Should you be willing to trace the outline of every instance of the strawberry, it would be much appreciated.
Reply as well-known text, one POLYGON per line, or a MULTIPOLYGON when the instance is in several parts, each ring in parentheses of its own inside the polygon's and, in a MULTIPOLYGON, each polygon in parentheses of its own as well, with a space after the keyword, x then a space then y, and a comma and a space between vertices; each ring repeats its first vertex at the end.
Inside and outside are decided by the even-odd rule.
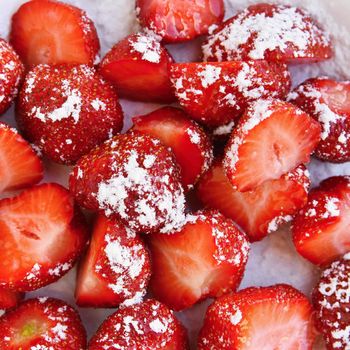
POLYGON ((182 107, 190 114, 192 118, 212 128, 225 125, 239 118, 247 107, 248 103, 255 100, 268 97, 285 98, 289 91, 290 87, 290 75, 285 64, 278 65, 274 64, 270 64, 265 61, 234 61, 232 62, 210 63, 180 63, 171 65, 171 77, 175 90, 177 96, 182 107))
POLYGON ((121 349, 150 350, 188 350, 186 330, 184 328, 176 318, 173 312, 164 305, 155 300, 151 299, 136 305, 121 308, 105 320, 91 340, 89 344, 89 350, 98 350, 102 349, 106 350, 121 349))
POLYGON ((49 66, 45 65, 39 65, 29 72, 20 93, 16 113, 17 123, 27 139, 38 147, 50 159, 61 164, 73 164, 83 155, 116 133, 120 131, 123 125, 123 114, 113 87, 102 79, 100 75, 92 68, 85 65, 72 66, 68 65, 49 66))
POLYGON ((333 56, 333 52, 331 42, 329 37, 310 16, 299 8, 281 5, 261 3, 249 7, 234 16, 215 29, 204 43, 202 47, 205 61, 220 61, 243 60, 251 59, 257 60, 265 59, 269 61, 273 61, 294 63, 304 63, 318 61, 328 59, 333 56))
POLYGON ((350 160, 350 82, 338 82, 328 78, 322 77, 308 80, 295 89, 289 96, 289 100, 310 115, 321 124, 322 129, 321 136, 321 140, 315 151, 315 155, 322 160, 338 163, 339 162, 345 162, 350 160))
POLYGON ((221 23, 224 16, 224 0, 215 0, 193 1, 189 2, 185 0, 136 0, 136 11, 140 22, 142 26, 151 30, 162 37, 164 41, 169 43, 173 42, 186 41, 190 40, 200 35, 207 33, 209 26, 221 23))
POLYGON ((79 204, 87 209, 103 211, 107 216, 113 216, 119 219, 128 227, 138 233, 148 233, 160 230, 163 234, 180 226, 184 220, 185 200, 183 190, 180 181, 180 172, 173 155, 166 147, 161 145, 160 141, 149 136, 136 133, 130 133, 123 135, 115 136, 79 160, 70 177, 70 189, 79 204))
POLYGON ((231 220, 226 218, 218 212, 204 211, 189 216, 183 227, 169 235, 155 234, 150 237, 150 246, 152 261, 152 269, 151 286, 153 294, 156 298, 175 310, 180 310, 191 307, 195 303, 208 297, 216 297, 236 289, 240 283, 244 273, 249 251, 249 244, 245 235, 235 225, 231 220))
POLYGON ((24 293, 22 293, 8 289, 0 287, 0 309, 5 310, 15 307, 23 298, 24 297, 24 293))
POLYGON ((100 47, 99 41, 95 27, 93 23, 86 13, 80 9, 62 2, 51 0, 32 0, 23 4, 13 16, 10 37, 10 41, 16 51, 27 66, 35 65, 43 63, 52 64, 57 64, 68 63, 93 65, 99 53, 100 47))
POLYGON ((259 100, 251 104, 239 121, 231 136, 226 149, 223 163, 226 174, 235 189, 241 191, 249 191, 269 180, 276 180, 299 165, 310 161, 310 155, 316 147, 320 139, 320 125, 307 114, 289 103, 272 99, 259 100))
POLYGON ((150 275, 150 261, 148 252, 142 240, 138 237, 131 230, 127 230, 120 222, 105 217, 101 215, 97 218, 94 228, 89 249, 81 264, 79 269, 76 290, 76 301, 79 306, 102 307, 114 307, 121 303, 129 304, 140 300, 146 293, 146 289, 150 275))
POLYGON ((18 88, 23 77, 24 67, 14 49, 4 40, 0 37, 0 115, 4 113, 10 106, 12 102, 17 95, 18 91, 18 88))
POLYGON ((326 265, 350 251, 350 238, 348 233, 350 209, 350 177, 342 176, 338 176, 329 178, 321 182, 320 186, 311 191, 306 205, 295 218, 292 229, 294 243, 297 251, 305 258, 317 265, 326 265))
POLYGON ((58 184, 42 184, 26 190, 14 198, 8 198, 0 200, 0 253, 2 257, 0 261, 0 285, 20 291, 27 291, 34 290, 57 280, 70 270, 84 248, 88 238, 84 220, 82 214, 75 208, 73 200, 68 191, 58 184))
POLYGON ((313 293, 313 302, 316 313, 316 325, 318 329, 323 335, 327 345, 327 350, 342 349, 346 349, 350 347, 350 336, 349 332, 350 322, 349 317, 350 287, 350 254, 346 254, 343 258, 334 262, 322 272, 319 282, 315 287, 313 293))
POLYGON ((146 115, 133 118, 134 125, 131 130, 147 134, 159 139, 165 145, 171 148, 181 169, 182 183, 185 189, 192 189, 194 185, 205 171, 209 168, 213 158, 213 148, 210 140, 202 128, 188 117, 186 113, 179 109, 172 107, 164 107, 146 115))
POLYGON ((230 295, 226 295, 216 300, 209 308, 206 314, 203 327, 200 333, 199 339, 198 350, 210 350, 214 349, 227 350, 311 350, 315 335, 313 327, 312 307, 305 295, 288 285, 279 284, 274 286, 257 288, 251 287, 230 295))
POLYGON ((19 135, 15 129, 11 128, 6 123, 0 123, 0 192, 17 190, 37 183, 41 181, 43 177, 43 165, 40 159, 30 145, 19 135))
POLYGON ((253 190, 248 192, 243 192, 235 191, 225 174, 221 162, 217 161, 208 172, 203 175, 198 184, 196 193, 198 197, 206 207, 219 210, 223 214, 237 223, 247 234, 251 241, 257 241, 263 239, 267 234, 277 230, 282 223, 292 220, 293 216, 306 204, 310 181, 307 169, 302 165, 278 179, 267 181, 253 190))
POLYGON ((104 78, 112 83, 116 87, 118 94, 122 97, 134 100, 149 102, 169 103, 173 102, 175 98, 169 75, 169 67, 173 60, 166 48, 161 45, 155 36, 150 33, 137 33, 129 36, 116 44, 106 55, 101 62, 99 67, 99 71, 104 78))
POLYGON ((71 306, 60 300, 51 298, 37 298, 27 300, 23 302, 15 309, 11 310, 0 319, 0 348, 8 350, 69 350, 86 350, 86 333, 78 313, 71 306))

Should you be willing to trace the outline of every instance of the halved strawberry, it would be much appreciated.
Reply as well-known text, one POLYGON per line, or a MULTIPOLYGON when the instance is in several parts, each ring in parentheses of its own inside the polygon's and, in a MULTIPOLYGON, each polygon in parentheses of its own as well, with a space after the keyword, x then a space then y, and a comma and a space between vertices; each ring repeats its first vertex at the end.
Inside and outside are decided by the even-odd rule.
POLYGON ((177 162, 180 166, 181 170, 182 182, 184 188, 191 189, 205 171, 210 167, 213 157, 213 148, 210 139, 199 125, 190 119, 186 113, 179 109, 172 107, 164 107, 146 115, 133 118, 134 125, 131 130, 147 134, 157 138, 165 145, 170 147, 174 153, 177 162))
POLYGON ((84 11, 76 7, 58 1, 50 0, 33 0, 24 3, 12 17, 12 23, 10 35, 10 41, 24 63, 29 66, 43 63, 52 64, 69 63, 93 65, 99 52, 100 46, 95 27, 93 23, 84 11))
POLYGON ((332 45, 329 37, 308 14, 299 8, 282 5, 262 3, 249 7, 228 20, 214 30, 203 45, 204 60, 209 61, 221 61, 242 60, 251 59, 256 60, 265 59, 269 61, 279 61, 297 63, 312 62, 331 58, 333 55, 332 45))
POLYGON ((290 76, 286 65, 282 64, 277 65, 262 61, 238 61, 214 63, 184 63, 172 64, 171 69, 171 79, 174 86, 176 95, 183 108, 190 114, 192 118, 212 128, 225 125, 235 120, 242 115, 247 107, 249 102, 262 98, 273 97, 283 99, 287 96, 291 85, 290 76))
POLYGON ((24 293, 19 292, 11 290, 6 288, 0 287, 0 309, 2 310, 6 310, 14 307, 23 299, 24 295, 24 293))
POLYGON ((142 101, 149 102, 169 103, 174 101, 175 97, 169 76, 169 65, 174 61, 166 49, 161 45, 156 37, 150 33, 137 33, 129 36, 116 44, 106 55, 100 64, 99 71, 103 77, 115 85, 120 96, 125 98, 142 101))
POLYGON ((0 200, 0 252, 1 256, 0 265, 0 285, 21 291, 34 290, 57 280, 71 269, 73 265, 85 247, 88 238, 87 229, 82 215, 75 207, 74 202, 68 191, 58 184, 43 184, 31 188, 12 198, 0 200))
POLYGON ((32 148, 30 144, 19 135, 16 130, 3 123, 0 123, 0 192, 16 190, 35 184, 41 181, 43 177, 43 165, 40 159, 32 148))
POLYGON ((272 99, 265 100, 261 99, 250 105, 234 130, 227 145, 223 164, 227 175, 235 189, 242 191, 252 190, 266 181, 277 179, 301 164, 308 162, 320 139, 320 125, 307 114, 289 103, 272 99))
POLYGON ((251 191, 245 192, 235 191, 225 174, 221 162, 217 161, 208 172, 203 175, 198 184, 196 193, 198 197, 207 208, 217 209, 223 214, 237 223, 248 235, 251 241, 257 241, 263 239, 267 234, 277 230, 282 223, 292 220, 293 216, 306 204, 310 181, 307 169, 302 165, 276 180, 270 180, 265 182, 251 191))
POLYGON ((206 315, 203 328, 200 332, 198 350, 211 350, 215 349, 226 350, 311 350, 315 337, 313 322, 313 312, 312 307, 306 296, 289 285, 280 284, 275 286, 258 288, 254 287, 248 288, 232 294, 224 296, 216 300, 209 308, 206 315))
POLYGON ((142 26, 151 30, 162 37, 165 42, 174 42, 190 40, 200 35, 207 33, 210 26, 214 24, 219 24, 223 20, 224 14, 224 0, 218 0, 188 1, 184 0, 136 0, 136 8, 137 14, 142 26))
POLYGON ((306 205, 295 218, 292 229, 294 243, 298 252, 305 258, 315 264, 320 265, 328 264, 346 253, 350 251, 350 239, 349 235, 350 213, 350 177, 344 176, 338 176, 329 178, 321 182, 320 186, 311 191, 306 205))
POLYGON ((105 320, 89 343, 89 350, 99 350, 104 349, 108 350, 117 349, 168 350, 187 350, 188 346, 186 330, 176 318, 173 312, 161 303, 153 299, 150 299, 142 303, 135 305, 121 308, 105 320))
POLYGON ((153 268, 152 267, 151 288, 155 297, 173 309, 178 310, 188 308, 197 302, 208 297, 215 297, 236 289, 239 285, 243 276, 249 252, 249 244, 245 235, 237 228, 233 222, 217 212, 209 211, 204 211, 189 216, 186 224, 179 230, 169 235, 154 234, 150 238, 150 245, 153 268))
POLYGON ((27 300, 23 302, 15 309, 8 311, 0 320, 0 348, 6 350, 80 350, 86 350, 86 333, 78 313, 69 305, 61 300, 50 298, 39 298, 27 300))
POLYGON ((99 307, 116 307, 119 303, 130 304, 136 302, 140 302, 145 294, 150 274, 150 260, 148 252, 142 240, 133 232, 125 228, 123 224, 115 220, 109 219, 102 215, 99 215, 95 224, 89 248, 79 268, 75 295, 78 306, 99 307))

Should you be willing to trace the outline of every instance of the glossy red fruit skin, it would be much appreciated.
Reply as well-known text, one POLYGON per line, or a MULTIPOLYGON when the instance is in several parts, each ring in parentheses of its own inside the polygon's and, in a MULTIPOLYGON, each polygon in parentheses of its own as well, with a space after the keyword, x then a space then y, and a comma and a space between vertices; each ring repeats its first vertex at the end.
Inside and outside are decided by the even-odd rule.
POLYGON ((142 26, 151 30, 161 37, 165 43, 172 43, 186 41, 193 39, 198 36, 207 33, 210 26, 221 23, 223 19, 225 10, 223 0, 207 0, 199 2, 195 1, 190 2, 182 0, 136 0, 136 10, 138 18, 142 26))
POLYGON ((89 343, 89 350, 98 350, 103 349, 112 350, 116 346, 138 350, 188 350, 187 333, 185 329, 176 318, 172 310, 168 309, 165 305, 154 299, 150 299, 142 303, 127 307, 121 308, 105 320, 92 338, 89 343), (135 321, 139 328, 130 327, 133 323, 135 321))
POLYGON ((16 306, 24 297, 24 293, 19 292, 4 288, 0 287, 0 308, 1 310, 5 310, 10 309, 16 306))
POLYGON ((20 92, 18 102, 16 106, 16 119, 19 127, 26 138, 40 148, 44 155, 55 162, 67 165, 75 164, 79 158, 104 141, 121 130, 123 125, 123 114, 117 96, 113 87, 105 81, 101 77, 94 69, 85 65, 59 65, 55 66, 39 65, 29 72, 20 92))

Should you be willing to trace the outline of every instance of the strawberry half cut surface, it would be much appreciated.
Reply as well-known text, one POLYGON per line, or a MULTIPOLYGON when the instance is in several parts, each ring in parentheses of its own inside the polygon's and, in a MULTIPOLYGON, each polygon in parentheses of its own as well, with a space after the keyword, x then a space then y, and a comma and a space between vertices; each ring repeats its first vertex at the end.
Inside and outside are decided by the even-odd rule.
POLYGON ((250 105, 234 130, 226 147, 225 155, 223 163, 226 174, 235 189, 242 191, 252 190, 266 181, 278 179, 282 176, 301 164, 306 163, 310 160, 310 156, 316 147, 320 139, 320 124, 307 114, 290 103, 272 99, 261 99, 250 105))
POLYGON ((0 262, 0 285, 22 291, 34 290, 57 280, 70 270, 86 245, 88 233, 83 216, 75 207, 73 199, 65 188, 57 184, 41 184, 26 190, 14 198, 1 199, 0 204, 0 250, 2 258, 0 262))

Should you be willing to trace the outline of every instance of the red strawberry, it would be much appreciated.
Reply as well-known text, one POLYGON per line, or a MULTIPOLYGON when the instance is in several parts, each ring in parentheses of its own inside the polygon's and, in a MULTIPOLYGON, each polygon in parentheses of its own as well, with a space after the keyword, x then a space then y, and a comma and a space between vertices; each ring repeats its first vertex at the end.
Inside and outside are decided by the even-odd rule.
POLYGON ((201 175, 209 168, 213 158, 213 148, 209 138, 201 127, 193 121, 189 119, 186 113, 179 109, 172 107, 164 107, 153 112, 147 115, 133 118, 134 125, 132 130, 158 138, 163 144, 170 147, 174 153, 176 160, 181 167, 182 183, 185 189, 191 189, 198 180, 201 175))
POLYGON ((115 45, 106 55, 103 59, 100 65, 99 71, 103 77, 113 83, 117 89, 118 94, 122 97, 134 100, 149 102, 170 103, 175 100, 174 92, 170 81, 169 72, 169 67, 173 60, 167 50, 160 44, 155 36, 149 33, 137 33, 129 36, 115 45))
POLYGON ((243 191, 249 191, 269 180, 276 180, 299 165, 308 162, 311 154, 318 144, 320 137, 320 125, 304 112, 289 103, 277 100, 269 99, 267 100, 258 100, 250 105, 234 130, 225 151, 224 168, 228 177, 236 190, 243 191))
POLYGON ((273 97, 284 99, 288 93, 290 88, 290 76, 286 65, 280 64, 270 64, 265 61, 235 61, 233 62, 211 63, 185 63, 173 64, 171 68, 171 78, 179 101, 183 108, 190 114, 192 118, 212 128, 229 123, 241 116, 246 108, 249 102, 262 98, 273 97))
POLYGON ((142 240, 135 235, 132 231, 128 230, 118 221, 109 219, 101 215, 99 215, 95 224, 89 248, 87 254, 83 260, 79 269, 76 290, 76 301, 79 306, 102 307, 116 307, 119 303, 129 304, 141 300, 146 293, 147 286, 150 275, 150 261, 148 252, 142 240))
POLYGON ((216 300, 208 309, 199 338, 198 350, 211 350, 215 349, 228 350, 311 350, 315 335, 313 327, 312 307, 305 295, 288 285, 279 284, 274 286, 258 288, 254 287, 248 288, 233 294, 224 296, 216 300))
POLYGON ((309 174, 306 168, 302 165, 278 179, 267 181, 253 190, 248 192, 243 192, 235 191, 224 172, 221 162, 216 162, 208 172, 204 174, 199 183, 197 189, 197 195, 202 202, 207 208, 217 209, 223 214, 237 223, 248 235, 251 241, 255 241, 263 239, 267 234, 277 230, 282 223, 292 220, 293 216, 306 204, 308 191, 310 184, 309 174))
POLYGON ((43 177, 43 166, 40 159, 30 145, 18 134, 16 130, 3 123, 0 123, 0 192, 5 191, 11 191, 23 188, 37 183, 41 181, 43 177))
POLYGON ((151 299, 139 304, 122 308, 105 320, 91 340, 89 344, 89 350, 111 350, 116 349, 161 350, 184 350, 188 349, 186 331, 174 315, 172 311, 158 301, 151 299))
POLYGON ((263 3, 251 6, 229 19, 217 28, 211 34, 202 46, 205 61, 221 61, 242 60, 251 59, 256 60, 265 59, 269 61, 279 61, 297 63, 312 62, 331 58, 333 54, 331 43, 329 37, 308 14, 298 8, 288 6, 263 3))
POLYGON ((316 313, 316 325, 318 329, 324 336, 328 350, 341 349, 346 349, 350 347, 350 336, 349 332, 350 324, 349 312, 350 298, 350 254, 346 254, 342 259, 334 262, 323 271, 319 282, 314 289, 313 294, 313 302, 316 313))
POLYGON ((23 298, 24 294, 19 292, 4 288, 0 287, 0 309, 5 310, 15 307, 23 298))
POLYGON ((339 82, 326 78, 314 78, 303 83, 290 94, 290 102, 294 103, 320 123, 322 128, 321 136, 321 140, 315 151, 315 155, 320 159, 332 162, 345 162, 350 160, 350 82, 339 82))
POLYGON ((74 168, 70 178, 70 189, 79 204, 88 209, 102 211, 108 216, 112 215, 121 220, 126 226, 139 233, 147 233, 161 230, 164 234, 180 226, 185 218, 184 212, 185 204, 183 189, 180 182, 180 172, 170 151, 157 140, 147 135, 131 133, 114 137, 82 158, 74 168))
POLYGON ((86 350, 86 333, 78 313, 69 305, 59 299, 38 298, 28 300, 23 302, 15 309, 10 311, 0 319, 0 348, 9 350, 86 350))
POLYGON ((292 229, 294 243, 298 252, 304 257, 315 264, 322 265, 326 265, 350 251, 349 223, 350 207, 350 177, 340 176, 329 178, 323 181, 318 188, 313 189, 310 193, 308 202, 296 217, 292 229))
POLYGON ((38 146, 48 158, 59 163, 68 164, 73 164, 83 155, 116 133, 120 131, 123 125, 123 114, 113 87, 102 79, 93 68, 83 65, 76 66, 64 65, 55 66, 39 65, 32 70, 27 76, 19 96, 16 114, 18 124, 28 140, 38 146))
POLYGON ((10 106, 13 100, 16 96, 18 92, 18 88, 23 76, 24 71, 24 67, 15 51, 13 49, 6 41, 0 38, 0 115, 4 113, 10 106))
POLYGON ((218 0, 190 1, 182 0, 136 0, 137 14, 142 26, 151 30, 162 37, 165 42, 177 42, 190 40, 200 35, 207 33, 210 25, 222 23, 224 15, 224 0, 218 0))
POLYGON ((33 0, 23 4, 13 16, 10 37, 10 42, 26 65, 36 65, 41 63, 54 64, 69 63, 93 65, 98 55, 100 47, 99 41, 95 27, 92 21, 88 17, 85 12, 78 8, 58 1, 50 0, 33 0))
POLYGON ((231 220, 227 219, 218 212, 204 211, 194 215, 190 215, 184 226, 170 235, 153 234, 150 238, 150 245, 153 268, 152 267, 151 288, 155 297, 173 309, 178 310, 188 308, 197 302, 208 297, 215 297, 236 289, 241 281, 244 272, 249 250, 249 244, 244 233, 240 231, 231 220))
POLYGON ((0 252, 1 256, 0 265, 0 285, 22 291, 34 290, 55 281, 69 271, 85 247, 87 239, 87 230, 81 213, 75 209, 74 202, 68 191, 58 184, 44 184, 31 188, 12 198, 0 200, 0 252))

